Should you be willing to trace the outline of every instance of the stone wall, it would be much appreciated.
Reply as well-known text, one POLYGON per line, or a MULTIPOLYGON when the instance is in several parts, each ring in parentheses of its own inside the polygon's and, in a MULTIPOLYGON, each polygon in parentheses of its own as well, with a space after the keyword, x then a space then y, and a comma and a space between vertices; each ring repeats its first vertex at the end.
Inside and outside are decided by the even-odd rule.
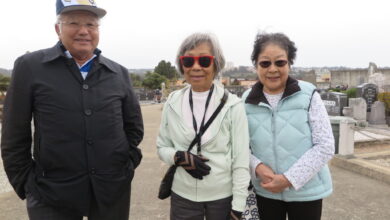
MULTIPOLYGON (((335 87, 339 85, 348 85, 349 88, 354 87, 361 84, 369 82, 369 77, 368 68, 364 69, 360 69, 340 70, 331 70, 331 87, 335 87)), ((390 84, 390 68, 379 68, 375 71, 383 74, 385 79, 385 84, 388 85, 390 84)))
POLYGON ((368 82, 368 69, 352 69, 350 70, 331 70, 331 87, 335 87, 341 85, 348 85, 349 88, 368 82))

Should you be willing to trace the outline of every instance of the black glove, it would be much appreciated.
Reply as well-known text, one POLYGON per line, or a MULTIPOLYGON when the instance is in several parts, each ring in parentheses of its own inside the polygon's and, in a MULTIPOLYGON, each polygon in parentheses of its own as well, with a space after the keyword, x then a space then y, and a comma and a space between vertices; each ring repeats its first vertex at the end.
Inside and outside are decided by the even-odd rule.
POLYGON ((233 220, 240 220, 242 216, 242 212, 234 211, 236 210, 231 210, 230 215, 230 219, 233 220))
POLYGON ((177 151, 175 154, 174 160, 176 165, 181 166, 193 177, 199 179, 203 179, 203 176, 205 176, 209 174, 211 169, 205 162, 209 161, 208 159, 201 156, 198 156, 193 154, 186 151, 177 151))

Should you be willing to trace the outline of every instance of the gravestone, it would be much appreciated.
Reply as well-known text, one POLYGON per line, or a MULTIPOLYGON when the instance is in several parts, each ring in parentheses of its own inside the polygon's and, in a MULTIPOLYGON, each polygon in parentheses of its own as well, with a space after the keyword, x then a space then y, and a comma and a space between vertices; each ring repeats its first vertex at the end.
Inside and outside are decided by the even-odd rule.
POLYGON ((347 117, 353 117, 353 111, 352 107, 347 106, 349 107, 344 107, 342 111, 343 115, 347 117))
POLYGON ((354 130, 352 129, 356 123, 357 122, 353 119, 349 117, 339 116, 329 116, 330 122, 331 122, 332 130, 335 141, 335 152, 336 154, 347 155, 353 154, 354 144, 354 130))
POLYGON ((369 115, 368 122, 371 124, 380 125, 378 124, 382 125, 386 124, 385 111, 385 106, 383 102, 377 101, 371 106, 371 111, 369 115))
POLYGON ((343 116, 342 111, 344 107, 348 106, 348 102, 347 95, 343 93, 335 92, 327 92, 329 93, 325 93, 321 94, 321 99, 322 99, 328 113, 328 115, 335 116, 343 116))
POLYGON ((352 116, 355 120, 362 121, 366 121, 367 117, 367 105, 365 99, 361 98, 349 98, 349 107, 352 108, 352 116))
POLYGON ((378 90, 378 86, 374 84, 370 83, 365 83, 358 86, 357 87, 357 97, 361 97, 365 99, 367 106, 367 112, 371 112, 371 105, 377 100, 378 90))

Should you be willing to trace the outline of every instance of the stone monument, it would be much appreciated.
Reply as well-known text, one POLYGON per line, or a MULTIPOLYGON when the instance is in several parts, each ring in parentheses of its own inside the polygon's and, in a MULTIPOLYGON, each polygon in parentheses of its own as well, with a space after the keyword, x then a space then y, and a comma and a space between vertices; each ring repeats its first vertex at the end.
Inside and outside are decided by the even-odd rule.
POLYGON ((327 111, 329 115, 334 116, 339 116, 343 115, 342 112, 343 108, 347 106, 348 104, 347 94, 336 92, 329 92, 327 93, 322 93, 321 95, 321 99, 322 99, 327 111))
POLYGON ((366 121, 367 117, 367 105, 365 99, 361 98, 349 98, 349 107, 352 108, 352 116, 355 120, 360 121, 366 121))
POLYGON ((357 87, 357 97, 361 97, 364 99, 365 99, 367 106, 367 112, 371 112, 371 105, 377 100, 378 90, 378 86, 375 84, 369 83, 365 83, 358 86, 357 87))
POLYGON ((384 125, 386 124, 385 111, 385 106, 383 102, 377 101, 371 106, 371 112, 369 115, 368 121, 370 124, 379 125, 384 125))
POLYGON ((378 69, 375 63, 371 62, 369 63, 368 74, 368 83, 374 84, 377 85, 378 89, 378 92, 384 92, 384 86, 386 85, 385 78, 384 74, 378 71, 378 69))

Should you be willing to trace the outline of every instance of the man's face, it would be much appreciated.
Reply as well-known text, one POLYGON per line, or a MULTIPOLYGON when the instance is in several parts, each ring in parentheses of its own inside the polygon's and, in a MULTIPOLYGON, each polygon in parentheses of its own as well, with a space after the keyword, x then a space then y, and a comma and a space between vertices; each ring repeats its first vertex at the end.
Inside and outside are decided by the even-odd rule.
POLYGON ((92 13, 85 11, 75 11, 62 14, 56 27, 56 31, 61 41, 65 47, 70 53, 73 57, 80 60, 89 59, 92 55, 98 44, 99 40, 99 20, 97 16, 92 13))

